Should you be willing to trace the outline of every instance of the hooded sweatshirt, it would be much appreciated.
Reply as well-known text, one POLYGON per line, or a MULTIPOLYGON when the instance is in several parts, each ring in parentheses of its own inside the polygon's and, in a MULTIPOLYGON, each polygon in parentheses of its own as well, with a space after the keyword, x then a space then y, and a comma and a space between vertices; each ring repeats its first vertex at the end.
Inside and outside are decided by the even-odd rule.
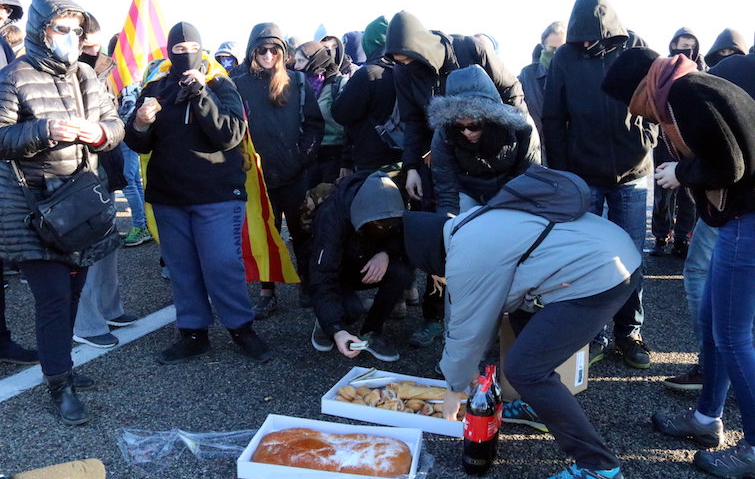
POLYGON ((345 312, 342 304, 341 273, 347 269, 361 269, 368 260, 381 251, 386 252, 392 262, 403 256, 403 235, 398 235, 378 240, 367 235, 357 233, 358 229, 368 222, 388 218, 402 218, 405 208, 399 189, 383 172, 370 173, 351 174, 338 183, 335 189, 316 211, 313 226, 313 251, 310 264, 310 285, 315 314, 324 332, 330 335, 344 329, 345 312))
POLYGON ((683 54, 692 60, 696 62, 700 71, 707 71, 708 67, 705 62, 704 58, 700 53, 700 43, 696 34, 690 29, 686 27, 683 27, 678 30, 675 33, 669 44, 669 56, 673 56, 680 53, 683 54), (676 44, 682 35, 689 36, 695 39, 696 45, 694 49, 690 52, 677 49, 673 49, 672 44, 676 44))
POLYGON ((346 56, 350 57, 353 64, 360 66, 366 62, 368 57, 363 49, 362 40, 364 32, 360 31, 352 31, 344 34, 342 40, 346 56))
POLYGON ((369 52, 369 61, 354 74, 333 103, 331 110, 334 119, 345 128, 346 136, 351 139, 351 148, 346 147, 342 166, 358 170, 375 170, 400 162, 401 152, 390 148, 380 137, 375 129, 376 125, 382 125, 393 112, 396 98, 393 76, 394 64, 383 57, 387 20, 381 16, 367 26, 362 39, 366 52, 369 52))
POLYGON ((300 181, 305 166, 315 159, 323 134, 324 122, 313 91, 302 73, 288 70, 289 81, 288 100, 284 105, 278 106, 269 100, 270 75, 263 71, 250 71, 255 48, 269 42, 282 47, 285 43, 282 30, 276 25, 271 23, 261 23, 252 28, 244 62, 230 73, 242 98, 249 122, 250 131, 257 152, 261 157, 263 173, 267 187, 273 189, 300 181))
MULTIPOLYGON (((33 0, 30 6, 26 38, 27 54, 0 70, 0 157, 16 160, 31 188, 40 196, 59 187, 67 177, 73 173, 86 156, 90 169, 101 174, 98 164, 98 152, 112 150, 123 139, 123 124, 118 116, 113 102, 100 83, 94 70, 86 64, 75 62, 69 65, 57 59, 45 42, 45 30, 55 17, 67 11, 83 13, 83 9, 74 3, 66 0, 33 0), (104 132, 104 142, 98 145, 88 145, 81 142, 59 142, 51 139, 49 129, 50 120, 69 120, 76 117, 83 117, 100 125, 104 132), (82 110, 77 100, 76 85, 81 93, 82 110)), ((112 251, 118 244, 117 233, 108 244, 100 242, 85 251, 63 255, 43 247, 35 233, 25 225, 24 218, 29 214, 29 207, 6 161, 0 164, 0 257, 15 261, 40 260, 54 260, 76 265, 89 265, 112 251)))
POLYGON ((524 171, 530 163, 540 163, 540 151, 538 138, 521 110, 502 103, 499 94, 490 78, 480 66, 474 65, 453 71, 449 76, 445 96, 434 97, 428 108, 429 123, 435 131, 432 144, 432 173, 437 201, 436 212, 455 215, 460 212, 459 193, 462 192, 481 204, 486 203, 506 182, 524 171), (469 118, 484 124, 483 136, 491 135, 495 153, 491 156, 480 151, 479 146, 483 141, 482 137, 477 144, 470 144, 461 133, 454 131, 452 127, 458 120, 469 118))
POLYGON ((324 132, 320 147, 332 146, 341 148, 344 143, 344 127, 333 119, 331 109, 333 102, 345 85, 348 79, 340 73, 333 57, 333 52, 324 47, 320 42, 310 41, 299 46, 296 51, 301 53, 309 60, 302 70, 310 81, 315 81, 319 83, 319 87, 315 89, 318 105, 324 121, 324 132))
POLYGON ((229 56, 234 58, 237 65, 241 63, 244 57, 243 52, 240 47, 236 42, 232 41, 222 42, 218 48, 214 55, 216 59, 220 56, 229 56))
POLYGON ((401 120, 404 125, 404 143, 403 166, 405 170, 418 168, 422 157, 429 151, 433 132, 427 125, 426 108, 433 96, 445 93, 446 77, 454 70, 474 64, 482 66, 494 83, 504 102, 517 107, 522 106, 523 93, 519 81, 503 65, 499 57, 483 42, 468 36, 450 36, 438 31, 428 31, 415 16, 403 10, 392 17, 388 28, 386 40, 386 56, 391 59, 397 54, 405 55, 415 60, 407 65, 396 64, 394 77, 401 120))
POLYGON ((709 67, 713 67, 725 57, 720 54, 721 49, 733 49, 735 53, 733 54, 741 54, 743 55, 747 53, 746 39, 741 33, 730 28, 726 28, 719 34, 710 50, 705 56, 705 60, 709 67))
POLYGON ((576 0, 567 29, 567 43, 557 50, 549 67, 543 109, 543 128, 549 167, 576 173, 592 186, 613 187, 647 176, 653 168, 649 153, 656 143, 658 131, 656 126, 640 117, 629 114, 627 106, 605 94, 600 87, 607 70, 622 52, 632 47, 644 45, 644 41, 624 28, 607 0, 576 0), (584 40, 595 46, 592 56, 583 46, 584 40))

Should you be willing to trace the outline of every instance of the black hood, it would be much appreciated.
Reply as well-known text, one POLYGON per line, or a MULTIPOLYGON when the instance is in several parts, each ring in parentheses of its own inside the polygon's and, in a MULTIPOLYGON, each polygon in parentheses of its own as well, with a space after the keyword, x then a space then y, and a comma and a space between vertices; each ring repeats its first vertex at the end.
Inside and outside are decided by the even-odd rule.
POLYGON ((310 41, 304 43, 297 48, 297 52, 300 52, 309 60, 302 70, 304 73, 313 74, 322 69, 324 70, 324 75, 327 79, 337 73, 338 69, 333 57, 333 52, 328 49, 319 42, 314 41, 310 41))
POLYGON ((673 50, 671 45, 679 40, 679 37, 683 35, 694 37, 697 46, 693 49, 690 59, 698 64, 698 69, 703 71, 706 69, 705 62, 700 52, 700 44, 699 39, 695 33, 689 28, 683 27, 678 30, 675 33, 669 44, 669 55, 673 56, 679 52, 673 50))
POLYGON ((708 65, 712 67, 724 58, 718 52, 723 49, 728 48, 735 50, 735 54, 746 54, 747 50, 745 37, 739 32, 730 28, 727 28, 719 34, 710 50, 705 56, 705 60, 708 65))
POLYGON ((576 0, 568 22, 566 41, 570 43, 581 43, 585 41, 592 42, 609 40, 613 43, 624 43, 628 38, 628 32, 619 19, 611 4, 606 0, 576 0))
MULTIPOLYGON (((67 65, 56 57, 53 53, 45 38, 45 30, 55 17, 66 12, 78 12, 84 16, 82 27, 87 30, 85 10, 75 3, 69 0, 33 0, 29 8, 25 38, 26 56, 30 63, 38 70, 52 74, 64 74, 70 71, 74 71, 78 66, 77 62, 67 65)), ((83 35, 80 39, 80 49, 83 44, 83 35)))
POLYGON ((410 264, 431 275, 445 277, 445 262, 446 254, 444 244, 444 224, 451 218, 437 213, 406 211, 403 215, 404 243, 405 250, 410 264))
POLYGON ((362 40, 364 33, 363 31, 352 31, 344 34, 342 39, 346 56, 351 58, 353 64, 362 65, 367 61, 367 56, 362 45, 362 40))
POLYGON ((437 74, 441 69, 446 59, 446 49, 442 42, 442 37, 426 29, 416 17, 404 10, 394 15, 389 24, 386 36, 386 56, 392 60, 395 54, 405 55, 429 67, 437 74))
POLYGON ((171 62, 170 76, 174 78, 179 78, 183 77, 183 72, 193 69, 199 69, 202 64, 201 38, 199 32, 196 27, 186 22, 179 22, 170 29, 168 36, 167 44, 168 56, 171 62), (176 45, 184 42, 196 42, 201 47, 198 51, 191 53, 173 53, 172 48, 176 45))
POLYGON ((243 63, 245 64, 247 72, 254 57, 254 50, 265 43, 269 43, 280 46, 285 55, 287 51, 287 44, 282 29, 277 25, 273 23, 261 23, 254 26, 250 34, 246 51, 246 56, 243 63))

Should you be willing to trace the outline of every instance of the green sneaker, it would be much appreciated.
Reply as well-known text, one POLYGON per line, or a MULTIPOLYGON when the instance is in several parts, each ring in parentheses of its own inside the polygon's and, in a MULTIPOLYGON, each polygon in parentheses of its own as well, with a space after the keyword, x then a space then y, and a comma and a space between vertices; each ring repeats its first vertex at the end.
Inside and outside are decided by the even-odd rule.
POLYGON ((128 234, 123 241, 125 247, 137 246, 145 242, 150 241, 153 239, 147 228, 132 227, 128 234))
POLYGON ((430 346, 434 340, 434 339, 442 336, 444 331, 444 323, 439 321, 426 320, 421 329, 414 331, 411 336, 409 342, 412 346, 424 348, 430 346))

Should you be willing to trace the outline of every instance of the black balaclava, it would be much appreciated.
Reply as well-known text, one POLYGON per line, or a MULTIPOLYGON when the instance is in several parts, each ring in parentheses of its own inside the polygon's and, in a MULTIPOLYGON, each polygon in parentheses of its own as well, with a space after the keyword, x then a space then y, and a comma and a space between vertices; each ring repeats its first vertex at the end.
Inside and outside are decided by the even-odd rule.
POLYGON ((177 78, 183 77, 183 73, 188 70, 195 69, 199 69, 202 65, 202 60, 201 39, 198 30, 191 24, 184 22, 179 22, 171 28, 168 37, 168 56, 171 62, 170 76, 177 78), (194 53, 175 54, 172 51, 173 46, 183 42, 196 42, 200 45, 200 49, 194 53))

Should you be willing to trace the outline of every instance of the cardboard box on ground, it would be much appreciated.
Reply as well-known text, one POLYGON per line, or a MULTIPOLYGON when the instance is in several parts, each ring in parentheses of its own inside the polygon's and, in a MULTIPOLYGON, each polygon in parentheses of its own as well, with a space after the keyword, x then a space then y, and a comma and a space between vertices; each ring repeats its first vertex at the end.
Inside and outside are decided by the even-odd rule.
MULTIPOLYGON (((576 394, 587 389, 588 383, 589 361, 589 343, 575 353, 554 371, 560 375, 562 383, 574 394, 576 394)), ((520 396, 507 380, 504 373, 505 357, 514 342, 515 338, 508 314, 505 312, 501 320, 499 333, 500 353, 499 379, 502 391, 502 397, 504 401, 509 402, 520 398, 520 396)))

